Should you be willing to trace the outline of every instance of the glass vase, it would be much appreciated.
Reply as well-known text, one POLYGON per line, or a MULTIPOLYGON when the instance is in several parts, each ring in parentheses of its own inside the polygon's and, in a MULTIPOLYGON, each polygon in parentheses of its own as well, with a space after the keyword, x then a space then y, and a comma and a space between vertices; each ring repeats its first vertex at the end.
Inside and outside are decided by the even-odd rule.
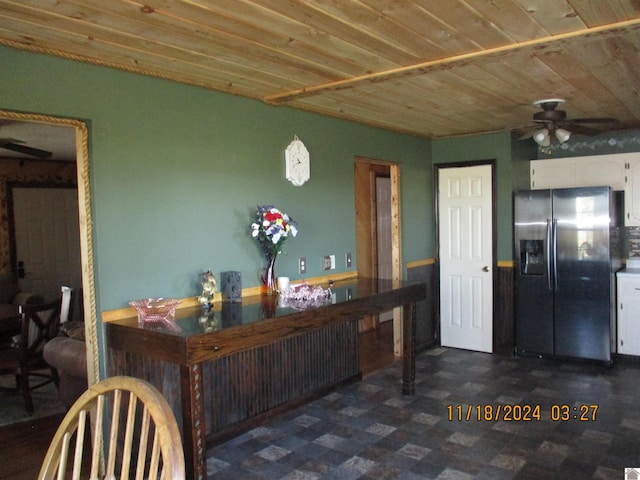
POLYGON ((267 265, 263 272, 262 280, 263 286, 263 292, 267 295, 277 295, 277 284, 275 270, 275 264, 277 257, 277 253, 273 253, 270 257, 267 258, 267 265))

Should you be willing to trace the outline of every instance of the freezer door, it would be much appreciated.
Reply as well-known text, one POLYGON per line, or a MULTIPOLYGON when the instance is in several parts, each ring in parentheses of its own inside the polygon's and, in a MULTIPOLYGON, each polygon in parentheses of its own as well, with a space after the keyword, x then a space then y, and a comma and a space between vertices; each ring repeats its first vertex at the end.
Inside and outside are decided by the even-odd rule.
POLYGON ((516 192, 514 198, 514 248, 516 267, 515 294, 516 350, 520 353, 545 354, 553 354, 554 349, 553 336, 553 310, 552 271, 550 262, 551 210, 551 193, 548 189, 516 192))
POLYGON ((609 362, 611 357, 610 306, 611 293, 610 260, 610 190, 606 186, 593 188, 563 189, 553 190, 553 210, 556 221, 556 257, 554 313, 555 325, 555 355, 598 360, 609 362))

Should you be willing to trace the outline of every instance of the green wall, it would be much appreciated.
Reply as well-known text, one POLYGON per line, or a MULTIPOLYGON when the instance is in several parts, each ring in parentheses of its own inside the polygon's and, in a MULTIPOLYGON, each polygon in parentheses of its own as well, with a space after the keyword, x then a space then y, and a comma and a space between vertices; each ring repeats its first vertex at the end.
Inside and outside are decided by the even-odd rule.
POLYGON ((93 215, 96 300, 97 312, 125 307, 130 299, 152 296, 188 297, 199 293, 198 274, 204 270, 240 270, 244 287, 258 285, 258 272, 264 261, 248 230, 257 204, 275 204, 299 222, 299 236, 285 244, 286 255, 278 259, 277 274, 298 278, 297 257, 307 257, 307 277, 322 276, 321 256, 335 253, 338 273, 346 271, 343 260, 345 252, 355 253, 353 161, 358 156, 400 163, 403 248, 403 263, 434 257, 434 163, 495 159, 497 176, 498 260, 511 260, 512 191, 520 181, 528 184, 528 169, 513 159, 511 140, 509 133, 431 141, 287 108, 269 106, 254 100, 63 59, 0 47, 0 64, 7 67, 0 71, 0 109, 82 119, 88 123, 90 139, 90 175, 93 215), (302 187, 294 187, 284 179, 284 150, 296 134, 310 150, 312 179, 302 187))
POLYGON ((277 273, 297 278, 297 258, 304 255, 308 262, 307 277, 326 274, 321 269, 321 255, 336 254, 337 273, 345 271, 344 254, 355 251, 353 162, 356 155, 401 163, 403 258, 405 263, 433 256, 431 141, 282 107, 274 107, 252 100, 111 69, 0 47, 0 64, 7 67, 0 74, 0 108, 87 120, 90 132, 90 158, 98 312, 125 307, 130 299, 152 296, 187 297, 198 293, 198 273, 211 268, 215 274, 228 270, 241 271, 244 287, 256 286, 263 259, 248 230, 257 204, 274 204, 299 221, 299 236, 285 244, 286 255, 278 258, 277 273), (294 187, 284 179, 284 149, 296 134, 310 150, 312 179, 302 187, 294 187))

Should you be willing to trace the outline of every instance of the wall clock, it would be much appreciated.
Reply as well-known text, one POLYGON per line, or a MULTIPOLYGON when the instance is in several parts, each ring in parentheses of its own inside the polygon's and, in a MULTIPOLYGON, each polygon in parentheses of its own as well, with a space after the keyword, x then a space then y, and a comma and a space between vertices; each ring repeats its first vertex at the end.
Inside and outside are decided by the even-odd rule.
POLYGON ((300 186, 310 179, 310 162, 309 153, 302 141, 299 140, 297 136, 294 136, 294 140, 289 144, 285 151, 285 171, 286 179, 290 181, 294 186, 300 186))

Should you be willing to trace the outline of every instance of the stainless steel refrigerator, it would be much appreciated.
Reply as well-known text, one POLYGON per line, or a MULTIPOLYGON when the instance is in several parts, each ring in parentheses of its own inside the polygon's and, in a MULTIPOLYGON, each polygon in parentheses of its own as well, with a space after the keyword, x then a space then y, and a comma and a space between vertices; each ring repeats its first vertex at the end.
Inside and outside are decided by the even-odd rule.
POLYGON ((620 267, 619 231, 620 195, 611 191, 609 187, 586 187, 565 189, 518 191, 514 197, 514 227, 516 271, 515 296, 516 353, 595 360, 610 363, 615 346, 615 273, 620 267))

